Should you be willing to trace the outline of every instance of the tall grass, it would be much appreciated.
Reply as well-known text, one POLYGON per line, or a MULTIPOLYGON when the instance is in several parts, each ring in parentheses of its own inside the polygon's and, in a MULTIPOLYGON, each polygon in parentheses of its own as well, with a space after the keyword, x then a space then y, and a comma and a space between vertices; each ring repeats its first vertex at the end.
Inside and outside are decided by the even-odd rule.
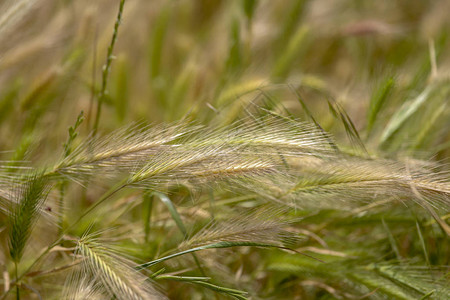
POLYGON ((450 180, 448 164, 449 147, 448 28, 446 0, 426 3, 420 1, 360 3, 348 1, 183 1, 175 3, 139 1, 55 1, 38 0, 0 3, 0 50, 0 181, 1 299, 387 299, 448 299, 450 180), (106 54, 106 62, 96 59, 106 54))

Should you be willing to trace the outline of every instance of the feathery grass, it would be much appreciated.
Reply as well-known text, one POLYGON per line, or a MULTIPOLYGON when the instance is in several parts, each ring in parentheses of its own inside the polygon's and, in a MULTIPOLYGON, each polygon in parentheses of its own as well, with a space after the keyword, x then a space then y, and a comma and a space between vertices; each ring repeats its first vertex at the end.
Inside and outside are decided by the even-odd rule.
POLYGON ((41 208, 46 199, 49 188, 48 179, 40 174, 35 174, 25 178, 22 184, 17 187, 15 198, 16 201, 11 209, 11 213, 8 224, 9 226, 9 253, 15 265, 16 291, 17 300, 20 299, 20 288, 18 280, 18 265, 20 262, 24 253, 25 248, 32 232, 33 226, 39 216, 41 208))
MULTIPOLYGON (((75 273, 81 272, 81 276, 76 274, 69 278, 68 286, 73 287, 64 292, 67 298, 85 292, 85 287, 82 283, 86 281, 90 284, 93 284, 95 289, 105 295, 119 299, 165 299, 165 297, 156 290, 144 275, 133 269, 133 263, 124 257, 118 252, 108 247, 103 243, 88 235, 86 235, 77 241, 77 253, 83 260, 81 270, 74 270, 75 273)), ((91 287, 87 287, 88 292, 91 287)))
POLYGON ((330 299, 448 299, 450 178, 448 159, 450 153, 449 62, 448 1, 353 2, 345 0, 301 1, 183 1, 179 2, 151 1, 110 1, 57 1, 7 0, 0 4, 0 235, 1 299, 111 299, 330 299), (96 60, 105 54, 106 61, 96 60))
POLYGON ((18 262, 21 260, 27 241, 30 237, 33 226, 39 216, 40 210, 46 199, 49 188, 48 179, 40 174, 36 174, 24 179, 24 183, 17 188, 16 195, 16 202, 11 210, 11 214, 9 222, 10 226, 9 241, 10 239, 10 254, 14 262, 18 262))
POLYGON ((220 242, 251 242, 263 244, 265 243, 284 247, 295 242, 296 238, 294 234, 287 231, 286 228, 289 222, 283 220, 284 216, 287 212, 285 209, 278 212, 271 207, 260 209, 247 215, 242 215, 238 217, 220 221, 213 221, 194 235, 179 245, 179 250, 185 250, 189 248, 220 242))

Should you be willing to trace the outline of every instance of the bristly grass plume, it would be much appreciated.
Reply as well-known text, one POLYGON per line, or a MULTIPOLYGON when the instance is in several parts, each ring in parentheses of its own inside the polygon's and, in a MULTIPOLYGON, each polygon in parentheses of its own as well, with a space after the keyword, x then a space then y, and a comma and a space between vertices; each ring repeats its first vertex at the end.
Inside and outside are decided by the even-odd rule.
POLYGON ((68 278, 67 285, 67 289, 64 291, 65 299, 75 299, 86 292, 93 293, 99 293, 105 296, 121 299, 131 299, 135 300, 142 299, 168 299, 153 287, 147 276, 146 276, 135 269, 135 264, 117 250, 92 236, 86 235, 77 241, 76 252, 75 259, 81 258, 80 266, 76 267, 68 278))
POLYGON ((50 186, 48 178, 38 173, 33 175, 28 176, 23 179, 23 183, 16 188, 16 201, 12 205, 9 223, 10 228, 9 235, 10 254, 13 261, 17 263, 21 260, 27 241, 31 234, 34 225, 40 215, 40 211, 46 199, 50 186))

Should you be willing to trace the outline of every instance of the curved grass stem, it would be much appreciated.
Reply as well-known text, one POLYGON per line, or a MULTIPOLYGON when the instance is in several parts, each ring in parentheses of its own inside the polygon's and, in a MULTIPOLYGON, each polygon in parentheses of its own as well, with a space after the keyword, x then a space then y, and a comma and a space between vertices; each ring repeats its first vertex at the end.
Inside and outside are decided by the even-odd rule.
POLYGON ((20 300, 20 288, 18 282, 19 278, 18 280, 18 264, 16 260, 15 262, 15 270, 16 286, 16 299, 19 300, 20 300))

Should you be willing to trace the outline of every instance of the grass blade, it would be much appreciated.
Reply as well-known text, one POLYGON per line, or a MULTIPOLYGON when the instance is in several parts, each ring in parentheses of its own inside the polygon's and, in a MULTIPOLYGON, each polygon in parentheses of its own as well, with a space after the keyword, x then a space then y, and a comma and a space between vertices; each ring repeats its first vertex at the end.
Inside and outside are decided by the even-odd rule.
POLYGON ((426 101, 429 97, 432 91, 432 87, 428 86, 414 99, 410 101, 404 103, 400 108, 391 118, 383 132, 381 136, 379 141, 381 145, 385 144, 404 124, 408 119, 424 105, 426 101))
POLYGON ((138 269, 142 269, 147 268, 173 258, 187 254, 192 253, 203 250, 212 249, 218 249, 236 247, 249 246, 253 247, 274 248, 283 248, 278 246, 270 244, 261 243, 245 242, 219 242, 210 244, 197 247, 182 251, 151 261, 137 266, 138 269))
POLYGON ((370 106, 368 111, 367 122, 367 126, 366 130, 367 132, 367 136, 370 136, 374 124, 377 119, 378 115, 395 86, 395 81, 393 77, 389 77, 383 81, 373 94, 373 96, 370 101, 370 106))

